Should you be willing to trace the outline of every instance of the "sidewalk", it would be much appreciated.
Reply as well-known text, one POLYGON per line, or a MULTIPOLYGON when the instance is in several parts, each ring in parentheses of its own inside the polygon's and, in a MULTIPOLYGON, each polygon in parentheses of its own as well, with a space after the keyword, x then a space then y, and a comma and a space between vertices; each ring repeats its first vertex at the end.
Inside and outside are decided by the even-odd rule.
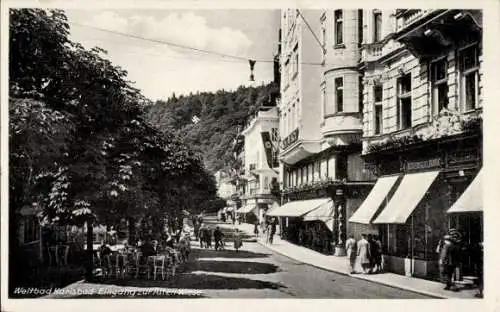
MULTIPOLYGON (((438 298, 463 299, 475 299, 476 289, 462 289, 458 292, 447 291, 443 289, 444 285, 442 283, 390 273, 383 273, 379 274, 367 275, 359 274, 351 275, 352 277, 369 281, 426 295, 438 298)), ((258 241, 258 243, 278 253, 295 260, 323 269, 346 275, 350 275, 348 271, 346 257, 338 257, 331 255, 325 255, 304 247, 298 246, 280 238, 277 234, 272 244, 267 244, 262 236, 258 241)), ((253 234, 253 225, 249 224, 235 225, 241 230, 249 234, 253 234)), ((358 267, 357 271, 361 271, 358 267)))

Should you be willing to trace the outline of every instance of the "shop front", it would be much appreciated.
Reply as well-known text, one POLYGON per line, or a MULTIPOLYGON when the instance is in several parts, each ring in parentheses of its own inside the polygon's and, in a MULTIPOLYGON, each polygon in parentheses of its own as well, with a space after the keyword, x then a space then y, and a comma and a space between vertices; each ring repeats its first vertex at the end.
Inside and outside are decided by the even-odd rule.
MULTIPOLYGON (((472 272, 471 265, 465 265, 471 262, 468 250, 470 244, 482 237, 481 219, 474 212, 460 213, 450 213, 449 209, 464 194, 481 167, 481 142, 477 136, 468 136, 460 135, 440 140, 435 140, 407 147, 366 156, 366 161, 372 168, 376 168, 379 178, 377 182, 379 195, 370 194, 358 213, 350 221, 366 223, 368 222, 377 227, 383 246, 383 251, 387 270, 400 274, 431 279, 439 279, 437 245, 450 228, 457 228, 463 238, 461 244, 463 273, 468 274, 472 272)), ((467 201, 476 202, 478 195, 468 197, 467 201)))

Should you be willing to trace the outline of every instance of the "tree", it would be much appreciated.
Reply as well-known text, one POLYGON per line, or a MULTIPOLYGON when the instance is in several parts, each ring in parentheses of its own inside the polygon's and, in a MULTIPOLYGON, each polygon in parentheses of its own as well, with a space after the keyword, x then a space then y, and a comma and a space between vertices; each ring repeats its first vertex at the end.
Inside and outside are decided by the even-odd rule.
MULTIPOLYGON (((167 130, 161 131, 148 125, 143 118, 143 105, 149 105, 148 100, 126 80, 127 72, 104 58, 106 52, 98 48, 88 50, 68 39, 69 27, 64 12, 57 10, 22 9, 10 11, 10 25, 11 61, 9 69, 10 77, 11 143, 11 184, 10 209, 12 213, 19 211, 24 204, 41 206, 43 220, 47 223, 59 223, 88 224, 87 245, 88 249, 87 278, 91 278, 92 266, 92 225, 96 222, 112 224, 122 217, 134 219, 146 216, 175 215, 191 192, 197 191, 200 199, 213 195, 213 187, 208 192, 199 185, 212 182, 207 175, 200 158, 167 130), (191 176, 200 176, 194 183, 191 176)), ((15 219, 11 224, 11 233, 17 230, 15 219)))

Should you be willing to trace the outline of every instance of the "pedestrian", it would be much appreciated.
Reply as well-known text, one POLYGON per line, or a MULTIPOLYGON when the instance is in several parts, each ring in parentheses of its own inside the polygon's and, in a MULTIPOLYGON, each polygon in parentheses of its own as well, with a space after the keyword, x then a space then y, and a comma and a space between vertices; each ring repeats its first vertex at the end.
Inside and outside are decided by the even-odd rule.
POLYGON ((254 225, 254 234, 257 239, 259 236, 259 224, 257 220, 254 225))
POLYGON ((350 233, 349 237, 346 242, 346 248, 348 263, 348 267, 350 274, 355 274, 355 265, 357 253, 357 243, 353 235, 351 234, 350 233))
POLYGON ((269 243, 272 244, 273 242, 273 238, 276 232, 276 223, 274 219, 275 218, 271 219, 270 226, 269 243))
POLYGON ((455 243, 452 240, 450 235, 445 235, 439 249, 439 268, 442 282, 446 285, 444 289, 447 290, 458 291, 452 281, 453 274, 457 263, 457 251, 455 243))
POLYGON ((478 298, 483 298, 483 263, 484 259, 483 258, 483 242, 479 242, 481 243, 478 243, 475 249, 475 257, 474 257, 476 264, 476 269, 477 281, 476 281, 478 289, 478 293, 474 296, 478 298))
POLYGON ((357 247, 357 255, 358 259, 363 271, 365 274, 369 273, 370 267, 370 246, 366 234, 362 234, 362 239, 358 242, 357 247))
POLYGON ((222 244, 223 246, 222 240, 223 234, 218 226, 217 226, 215 230, 214 231, 213 236, 214 234, 214 239, 215 247, 214 245, 215 250, 223 249, 222 248, 222 244))
POLYGON ((198 230, 198 236, 200 244, 200 248, 204 248, 205 242, 206 241, 205 236, 205 228, 204 224, 201 224, 198 230))
POLYGON ((368 236, 368 240, 370 251, 370 258, 369 256, 370 264, 370 271, 371 273, 375 273, 377 270, 377 266, 376 262, 378 258, 378 248, 374 235, 370 234, 368 236))
POLYGON ((211 248, 212 238, 212 233, 211 229, 207 228, 205 228, 205 235, 204 233, 205 241, 205 248, 211 248))
POLYGON ((375 269, 376 268, 377 273, 379 273, 383 271, 383 266, 382 247, 382 243, 379 236, 375 236, 374 238, 376 246, 375 269))
POLYGON ((242 246, 242 239, 238 229, 236 227, 235 229, 233 239, 233 244, 234 248, 238 253, 238 251, 242 246))
POLYGON ((298 235, 298 239, 299 245, 303 245, 304 237, 304 231, 302 225, 299 229, 298 235))

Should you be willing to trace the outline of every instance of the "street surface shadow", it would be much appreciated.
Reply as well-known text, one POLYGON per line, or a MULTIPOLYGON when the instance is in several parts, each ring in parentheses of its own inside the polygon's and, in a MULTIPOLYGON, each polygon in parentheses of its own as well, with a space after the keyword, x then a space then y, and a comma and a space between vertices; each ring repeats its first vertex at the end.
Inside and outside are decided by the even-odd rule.
POLYGON ((190 267, 185 269, 184 272, 202 271, 207 272, 227 273, 246 274, 268 274, 278 272, 279 267, 273 264, 267 263, 254 262, 238 261, 198 261, 193 263, 190 267))
POLYGON ((103 284, 110 285, 136 287, 142 287, 146 288, 155 287, 174 289, 258 289, 274 289, 287 288, 284 285, 270 282, 243 278, 229 277, 206 274, 183 273, 178 275, 172 279, 164 281, 160 280, 135 279, 123 280, 117 279, 104 281, 103 284))
POLYGON ((262 258, 271 256, 271 254, 260 253, 247 251, 245 250, 241 250, 237 252, 234 250, 228 249, 230 250, 221 250, 205 249, 201 250, 199 249, 192 249, 191 257, 196 258, 262 258))

